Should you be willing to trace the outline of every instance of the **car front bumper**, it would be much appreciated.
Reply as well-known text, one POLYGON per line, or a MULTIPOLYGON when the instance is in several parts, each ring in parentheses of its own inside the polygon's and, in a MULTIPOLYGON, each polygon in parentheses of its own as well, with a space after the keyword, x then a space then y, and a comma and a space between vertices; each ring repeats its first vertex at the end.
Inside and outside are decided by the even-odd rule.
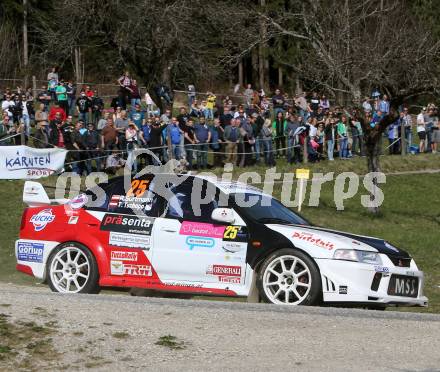
POLYGON ((322 280, 323 300, 326 303, 341 303, 383 307, 388 306, 428 306, 428 298, 423 295, 424 273, 418 269, 413 259, 409 267, 396 267, 387 256, 381 255, 383 265, 374 265, 355 262, 329 259, 315 259, 318 265, 320 270, 322 280), (418 288, 417 297, 413 297, 399 296, 388 294, 388 290, 392 275, 399 275, 418 278, 418 288))

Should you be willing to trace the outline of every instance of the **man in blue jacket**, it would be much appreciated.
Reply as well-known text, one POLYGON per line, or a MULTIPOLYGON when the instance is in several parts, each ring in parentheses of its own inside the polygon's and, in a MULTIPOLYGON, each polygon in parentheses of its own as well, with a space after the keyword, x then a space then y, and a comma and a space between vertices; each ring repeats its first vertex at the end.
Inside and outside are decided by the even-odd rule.
POLYGON ((197 147, 196 148, 197 156, 197 160, 198 170, 207 168, 207 161, 208 149, 209 149, 208 145, 211 139, 211 132, 206 122, 204 117, 200 117, 198 125, 197 123, 194 128, 197 147))
POLYGON ((176 117, 172 117, 171 122, 168 126, 168 132, 167 134, 170 139, 172 148, 172 152, 176 160, 180 160, 181 157, 180 150, 181 137, 183 132, 179 127, 179 123, 176 117))

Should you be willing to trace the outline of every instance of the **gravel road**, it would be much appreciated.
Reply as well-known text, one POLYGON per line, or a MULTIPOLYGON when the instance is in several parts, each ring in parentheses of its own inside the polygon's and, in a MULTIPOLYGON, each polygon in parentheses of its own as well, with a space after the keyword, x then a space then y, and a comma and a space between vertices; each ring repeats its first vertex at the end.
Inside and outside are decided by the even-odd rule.
POLYGON ((440 316, 425 314, 308 307, 288 308, 269 305, 218 301, 180 300, 176 299, 133 297, 122 294, 78 295, 62 295, 51 293, 47 288, 21 287, 0 283, 0 314, 13 326, 24 327, 33 320, 40 328, 33 327, 42 335, 46 326, 50 328, 50 341, 54 349, 37 349, 30 339, 22 341, 28 345, 2 360, 1 346, 5 341, 0 336, 0 370, 20 369, 33 370, 92 370, 113 371, 128 370, 157 371, 291 371, 295 370, 308 371, 440 371, 440 316), (35 354, 23 361, 30 349, 35 354), (52 355, 47 360, 38 353, 52 355))

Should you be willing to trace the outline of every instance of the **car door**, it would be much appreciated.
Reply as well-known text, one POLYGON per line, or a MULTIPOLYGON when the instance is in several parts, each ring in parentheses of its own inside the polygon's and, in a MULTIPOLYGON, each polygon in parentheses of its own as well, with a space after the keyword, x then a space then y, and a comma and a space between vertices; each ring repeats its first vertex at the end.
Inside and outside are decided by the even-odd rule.
MULTIPOLYGON (((166 213, 163 218, 157 218, 153 231, 154 237, 152 263, 161 281, 174 281, 178 282, 244 284, 246 268, 246 254, 248 237, 246 225, 237 213, 234 225, 222 224, 211 219, 211 214, 218 204, 218 195, 214 195, 208 203, 200 205, 200 213, 197 213, 191 196, 193 189, 193 178, 171 189, 175 195, 168 202, 166 213)), ((207 182, 203 180, 202 197, 206 197, 207 182)))
POLYGON ((151 249, 153 245, 153 229, 156 218, 162 214, 165 206, 163 200, 153 192, 154 184, 154 179, 151 174, 138 179, 134 179, 129 182, 130 187, 126 190, 123 178, 112 183, 106 190, 105 202, 97 208, 87 208, 87 212, 97 220, 96 226, 99 226, 98 231, 94 230, 94 234, 100 241, 106 253, 108 261, 108 271, 110 275, 126 280, 126 278, 137 279, 143 279, 154 276, 151 263, 151 249))

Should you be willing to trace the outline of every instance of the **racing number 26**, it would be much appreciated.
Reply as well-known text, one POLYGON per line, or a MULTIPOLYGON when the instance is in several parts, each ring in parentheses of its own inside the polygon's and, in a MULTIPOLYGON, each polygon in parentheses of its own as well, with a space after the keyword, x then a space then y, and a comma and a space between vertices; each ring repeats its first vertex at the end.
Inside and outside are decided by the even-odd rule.
POLYGON ((224 238, 229 239, 235 239, 239 230, 239 226, 227 226, 224 233, 224 238))
POLYGON ((143 195, 147 189, 148 187, 149 181, 147 180, 133 180, 131 183, 131 187, 129 191, 127 193, 127 197, 134 196, 139 197, 143 195))

